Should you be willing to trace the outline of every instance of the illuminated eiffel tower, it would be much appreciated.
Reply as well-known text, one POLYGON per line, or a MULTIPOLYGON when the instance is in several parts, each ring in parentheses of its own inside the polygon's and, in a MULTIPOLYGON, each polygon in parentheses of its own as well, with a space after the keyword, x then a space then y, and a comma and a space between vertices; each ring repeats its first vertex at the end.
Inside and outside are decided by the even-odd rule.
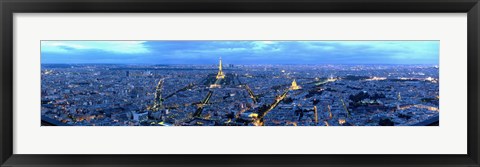
POLYGON ((219 63, 219 67, 218 65, 219 70, 217 74, 216 79, 224 79, 225 77, 225 76, 222 70, 222 60, 220 56, 219 63))
POLYGON ((221 88, 221 80, 225 78, 225 75, 222 70, 222 60, 220 56, 219 63, 219 67, 218 65, 219 70, 216 76, 216 80, 215 83, 211 84, 210 87, 211 88, 221 88))

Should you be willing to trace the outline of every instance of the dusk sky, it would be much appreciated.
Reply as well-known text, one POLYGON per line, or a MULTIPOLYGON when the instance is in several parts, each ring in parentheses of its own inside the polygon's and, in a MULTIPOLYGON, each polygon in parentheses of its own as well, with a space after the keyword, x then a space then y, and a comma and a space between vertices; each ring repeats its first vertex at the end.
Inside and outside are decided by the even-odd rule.
POLYGON ((115 64, 218 64, 218 58, 222 57, 224 64, 439 64, 439 41, 41 41, 41 64, 63 64, 86 63, 115 64))

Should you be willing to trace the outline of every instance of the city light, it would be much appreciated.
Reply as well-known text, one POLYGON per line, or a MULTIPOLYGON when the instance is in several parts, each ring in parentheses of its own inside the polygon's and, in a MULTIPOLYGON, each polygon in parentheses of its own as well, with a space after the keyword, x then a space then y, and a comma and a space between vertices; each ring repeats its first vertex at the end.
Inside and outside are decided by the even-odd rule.
POLYGON ((230 57, 223 56, 209 59, 210 64, 42 64, 41 77, 41 114, 42 124, 65 126, 69 125, 78 126, 292 126, 421 126, 438 124, 439 111, 439 66, 427 64, 423 65, 343 64, 284 64, 280 63, 262 64, 251 63, 239 64, 229 61, 230 57))

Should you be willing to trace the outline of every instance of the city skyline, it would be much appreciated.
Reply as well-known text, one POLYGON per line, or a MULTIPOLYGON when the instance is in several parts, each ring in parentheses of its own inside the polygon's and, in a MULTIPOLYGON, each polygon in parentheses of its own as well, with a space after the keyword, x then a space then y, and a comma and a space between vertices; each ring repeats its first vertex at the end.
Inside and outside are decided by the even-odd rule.
POLYGON ((217 72, 206 69, 201 66, 175 66, 171 67, 152 66, 84 65, 48 65, 42 68, 42 126, 49 126, 439 126, 439 106, 438 67, 423 65, 385 66, 368 66, 354 65, 317 67, 301 66, 264 66, 238 67, 234 66, 235 70, 224 73, 222 69, 222 59, 218 60, 217 72))
POLYGON ((439 41, 41 41, 41 64, 162 64, 169 65, 184 64, 207 65, 216 64, 217 57, 222 57, 227 64, 242 64, 246 65, 267 64, 279 64, 283 65, 292 64, 320 65, 325 64, 419 64, 438 65, 439 55, 439 41))
POLYGON ((41 126, 48 126, 439 126, 439 70, 438 61, 438 41, 239 41, 232 42, 219 41, 153 41, 43 41, 42 45, 41 86, 42 93, 41 104, 41 126), (60 64, 47 64, 52 54, 57 54, 60 64), (136 57, 142 61, 136 61, 131 58, 136 57), (251 56, 243 56, 249 52, 251 56), (399 65, 384 65, 389 63, 399 65))

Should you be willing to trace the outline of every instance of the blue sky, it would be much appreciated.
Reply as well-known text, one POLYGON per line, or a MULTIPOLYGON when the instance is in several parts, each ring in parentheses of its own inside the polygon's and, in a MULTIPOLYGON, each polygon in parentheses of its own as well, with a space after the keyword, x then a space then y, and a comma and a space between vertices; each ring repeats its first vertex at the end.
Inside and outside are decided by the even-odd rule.
POLYGON ((226 64, 439 64, 439 41, 41 41, 41 58, 42 64, 100 63, 105 64, 216 64, 220 56, 226 64))

